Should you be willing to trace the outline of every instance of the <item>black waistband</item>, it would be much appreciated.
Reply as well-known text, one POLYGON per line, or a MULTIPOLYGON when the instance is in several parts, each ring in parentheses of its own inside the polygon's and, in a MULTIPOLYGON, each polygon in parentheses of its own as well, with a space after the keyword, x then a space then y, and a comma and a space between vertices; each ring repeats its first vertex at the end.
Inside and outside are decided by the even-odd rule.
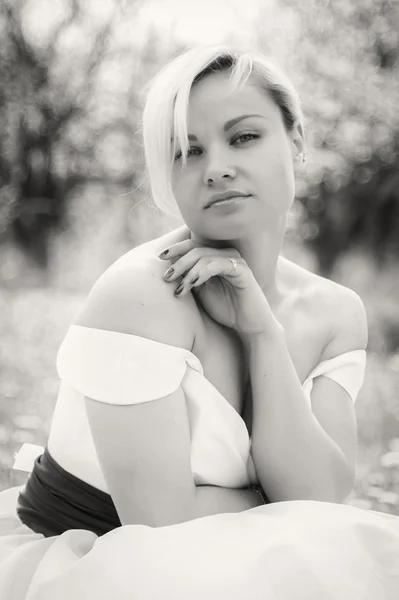
POLYGON ((120 526, 120 521, 110 495, 77 478, 63 469, 51 456, 46 447, 44 453, 36 459, 33 470, 23 491, 19 496, 17 510, 18 515, 22 522, 34 531, 48 537, 61 534, 69 529, 82 529, 89 530, 100 536, 120 526))

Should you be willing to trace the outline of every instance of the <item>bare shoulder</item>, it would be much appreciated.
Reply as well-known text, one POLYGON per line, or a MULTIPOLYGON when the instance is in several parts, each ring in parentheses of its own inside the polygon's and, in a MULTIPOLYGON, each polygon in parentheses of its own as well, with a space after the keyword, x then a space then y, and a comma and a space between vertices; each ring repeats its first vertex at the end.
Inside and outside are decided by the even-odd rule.
POLYGON ((366 349, 368 338, 367 318, 364 303, 358 294, 353 290, 318 274, 313 273, 295 264, 291 269, 296 282, 296 288, 305 308, 315 319, 319 318, 326 326, 327 335, 322 357, 322 361, 348 351, 358 349, 366 349))
POLYGON ((331 312, 331 331, 328 342, 323 353, 323 360, 352 350, 362 349, 366 349, 368 341, 368 330, 366 309, 362 300, 358 294, 353 290, 337 283, 330 281, 330 293, 326 300, 326 304, 331 312))
POLYGON ((153 251, 142 251, 138 248, 124 255, 106 270, 91 289, 82 309, 75 319, 73 324, 94 328, 108 330, 140 336, 191 350, 194 338, 194 317, 195 303, 191 295, 178 299, 173 295, 174 287, 165 282, 162 276, 169 265, 169 261, 161 261, 153 251))

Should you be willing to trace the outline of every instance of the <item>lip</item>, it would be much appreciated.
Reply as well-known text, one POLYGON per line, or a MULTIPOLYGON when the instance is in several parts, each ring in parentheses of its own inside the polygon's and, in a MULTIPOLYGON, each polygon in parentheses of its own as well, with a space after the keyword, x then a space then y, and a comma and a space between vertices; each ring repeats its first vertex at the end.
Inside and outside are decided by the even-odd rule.
POLYGON ((250 196, 250 194, 246 194, 242 192, 235 190, 231 190, 221 193, 217 193, 213 195, 205 206, 206 209, 216 202, 233 198, 240 197, 246 197, 250 196))

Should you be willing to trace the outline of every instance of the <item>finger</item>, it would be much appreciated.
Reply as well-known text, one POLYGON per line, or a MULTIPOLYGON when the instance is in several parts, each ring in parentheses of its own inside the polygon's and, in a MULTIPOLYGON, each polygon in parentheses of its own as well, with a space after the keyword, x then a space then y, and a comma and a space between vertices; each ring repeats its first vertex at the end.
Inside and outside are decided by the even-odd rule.
POLYGON ((164 279, 169 282, 171 281, 175 281, 178 277, 183 276, 189 272, 193 267, 202 257, 215 255, 215 249, 211 248, 201 248, 195 247, 186 254, 177 259, 173 265, 164 274, 164 279))
POLYGON ((230 259, 230 257, 218 257, 218 260, 216 260, 207 265, 207 269, 210 277, 217 275, 225 277, 229 279, 232 278, 237 277, 242 269, 242 266, 236 258, 235 261, 235 265, 230 259))
POLYGON ((194 248, 199 244, 190 239, 171 245, 160 253, 158 256, 162 259, 171 259, 185 254, 194 248))
POLYGON ((217 252, 226 255, 233 257, 239 257, 240 255, 236 248, 217 248, 205 245, 199 242, 189 239, 171 245, 160 253, 158 257, 165 260, 170 260, 188 253, 189 252, 194 249, 197 248, 203 249, 205 253, 207 252, 214 253, 217 249, 217 252))
POLYGON ((207 271, 207 266, 212 259, 208 257, 202 257, 194 266, 194 267, 187 272, 183 278, 180 284, 175 291, 175 295, 183 295, 189 292, 194 286, 196 287, 200 286, 211 277, 207 271))
POLYGON ((175 291, 175 295, 183 295, 189 292, 194 287, 200 286, 210 279, 215 276, 222 276, 228 279, 235 276, 238 269, 238 263, 235 271, 232 275, 233 266, 232 262, 227 258, 218 256, 216 257, 203 257, 196 263, 194 267, 187 272, 179 286, 175 291))

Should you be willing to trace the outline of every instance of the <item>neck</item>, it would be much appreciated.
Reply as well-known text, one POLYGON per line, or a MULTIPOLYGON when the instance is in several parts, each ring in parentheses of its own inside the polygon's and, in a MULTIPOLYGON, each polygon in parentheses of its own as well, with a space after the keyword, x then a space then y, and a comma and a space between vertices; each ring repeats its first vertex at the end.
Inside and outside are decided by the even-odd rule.
POLYGON ((189 236, 194 240, 217 248, 232 247, 236 248, 251 270, 254 276, 265 295, 271 307, 276 306, 280 303, 283 297, 283 293, 279 260, 285 232, 285 216, 278 223, 274 222, 269 228, 262 227, 261 231, 244 236, 235 239, 211 240, 194 233, 190 232, 189 236))

